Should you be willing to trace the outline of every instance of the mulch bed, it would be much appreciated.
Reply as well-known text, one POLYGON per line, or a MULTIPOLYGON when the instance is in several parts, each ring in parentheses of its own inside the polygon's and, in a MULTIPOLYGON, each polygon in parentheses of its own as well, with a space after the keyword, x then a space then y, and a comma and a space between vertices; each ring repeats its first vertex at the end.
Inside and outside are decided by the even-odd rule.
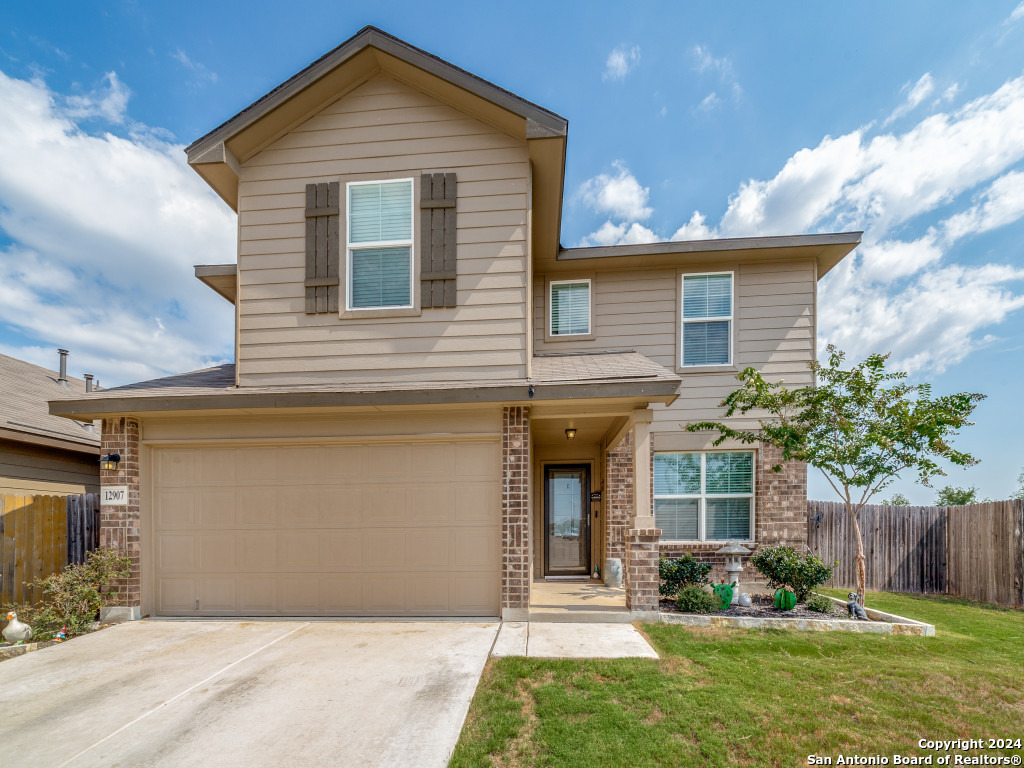
MULTIPOLYGON (((739 617, 807 619, 839 619, 846 618, 846 611, 837 606, 828 614, 812 611, 800 604, 787 611, 776 609, 770 595, 751 594, 753 603, 750 607, 732 606, 727 611, 714 611, 705 615, 739 617)), ((661 597, 660 602, 660 611, 667 613, 683 613, 671 598, 661 597)))

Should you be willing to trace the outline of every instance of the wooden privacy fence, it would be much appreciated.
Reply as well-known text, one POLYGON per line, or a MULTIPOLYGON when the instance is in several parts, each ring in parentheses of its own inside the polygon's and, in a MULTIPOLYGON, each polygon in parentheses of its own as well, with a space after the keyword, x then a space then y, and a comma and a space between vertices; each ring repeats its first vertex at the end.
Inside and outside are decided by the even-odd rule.
POLYGON ((28 496, 0 495, 0 603, 36 603, 42 598, 41 589, 31 583, 59 571, 70 562, 83 562, 86 552, 98 547, 99 502, 96 493, 67 496, 28 496))
MULTIPOLYGON (((1010 500, 957 507, 901 507, 881 505, 865 505, 858 515, 866 557, 867 589, 874 590, 927 594, 947 594, 988 603, 1014 607, 1024 606, 1024 500, 1010 500)), ((836 588, 856 588, 855 558, 856 550, 850 518, 842 502, 808 501, 808 548, 826 562, 839 561, 829 585, 836 588)))

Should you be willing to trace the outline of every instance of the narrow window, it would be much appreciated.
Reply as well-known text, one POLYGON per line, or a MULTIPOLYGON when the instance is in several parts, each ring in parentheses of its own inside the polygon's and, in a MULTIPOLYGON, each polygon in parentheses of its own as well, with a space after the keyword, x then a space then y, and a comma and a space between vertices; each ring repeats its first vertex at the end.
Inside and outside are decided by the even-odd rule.
POLYGON ((662 530, 662 541, 726 541, 730 539, 752 540, 753 490, 753 452, 694 453, 656 453, 654 457, 654 513, 657 526, 662 530))
POLYGON ((731 346, 733 311, 733 273, 702 275, 683 275, 682 302, 681 357, 683 366, 727 365, 731 363, 731 346))
POLYGON ((347 283, 348 309, 412 307, 412 259, 413 183, 412 178, 385 182, 350 182, 347 186, 347 252, 348 256, 347 283))
POLYGON ((550 283, 550 336, 590 335, 590 279, 571 281, 554 281, 550 283))

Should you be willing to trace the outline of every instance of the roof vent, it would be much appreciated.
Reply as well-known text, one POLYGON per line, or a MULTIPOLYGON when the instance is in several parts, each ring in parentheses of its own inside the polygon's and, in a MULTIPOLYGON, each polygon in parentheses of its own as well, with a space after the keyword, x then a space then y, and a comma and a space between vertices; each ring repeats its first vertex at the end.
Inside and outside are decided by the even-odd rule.
POLYGON ((62 349, 58 349, 59 357, 59 376, 57 380, 58 384, 64 387, 68 387, 67 372, 67 358, 69 353, 68 350, 62 349))
POLYGON ((85 390, 87 394, 93 391, 93 381, 94 377, 93 374, 86 373, 84 374, 85 384, 85 390))

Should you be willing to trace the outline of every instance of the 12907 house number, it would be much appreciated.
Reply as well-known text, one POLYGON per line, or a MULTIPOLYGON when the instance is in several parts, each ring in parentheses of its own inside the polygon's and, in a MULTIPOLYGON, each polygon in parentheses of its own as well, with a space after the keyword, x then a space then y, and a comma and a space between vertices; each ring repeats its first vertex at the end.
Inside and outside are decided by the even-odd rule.
POLYGON ((101 494, 101 505, 114 506, 127 506, 128 500, 128 488, 125 484, 118 486, 103 486, 101 494))

